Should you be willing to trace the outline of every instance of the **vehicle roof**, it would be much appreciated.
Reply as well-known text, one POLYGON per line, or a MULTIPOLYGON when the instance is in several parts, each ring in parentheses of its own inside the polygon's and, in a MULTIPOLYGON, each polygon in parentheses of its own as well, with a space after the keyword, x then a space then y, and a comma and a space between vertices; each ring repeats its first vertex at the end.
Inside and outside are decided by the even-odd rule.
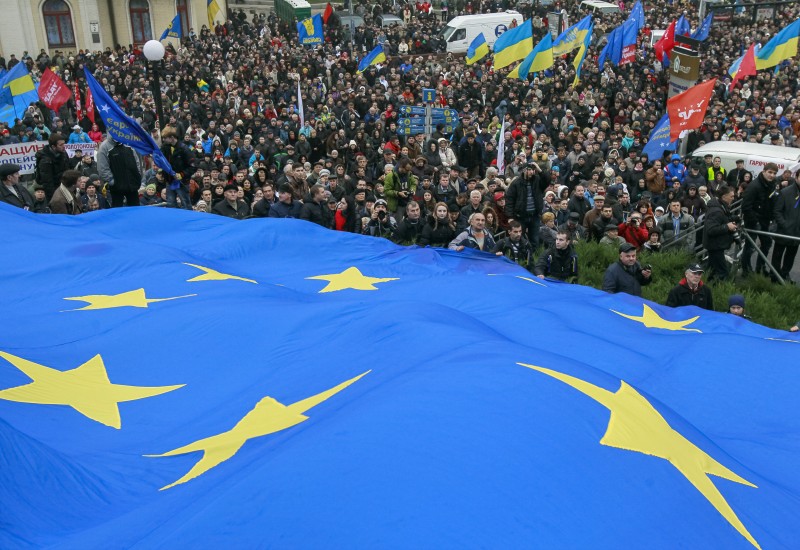
POLYGON ((450 26, 456 26, 471 21, 486 21, 495 20, 500 21, 508 19, 510 17, 516 17, 520 18, 519 22, 522 23, 522 16, 519 12, 512 10, 508 10, 504 12, 460 16, 456 16, 447 23, 450 26))
POLYGON ((691 156, 702 156, 709 153, 719 152, 739 154, 743 156, 754 156, 778 158, 791 158, 800 160, 800 149, 794 148, 755 143, 743 142, 721 141, 716 141, 704 145, 695 150, 691 156))

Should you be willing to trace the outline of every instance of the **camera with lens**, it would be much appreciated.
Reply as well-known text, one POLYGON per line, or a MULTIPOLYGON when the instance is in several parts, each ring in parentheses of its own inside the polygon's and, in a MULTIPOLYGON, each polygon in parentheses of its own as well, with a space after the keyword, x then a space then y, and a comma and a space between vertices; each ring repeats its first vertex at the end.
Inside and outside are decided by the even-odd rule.
POLYGON ((743 236, 741 232, 738 228, 742 223, 742 218, 738 215, 731 215, 731 222, 737 225, 737 229, 730 234, 739 247, 743 246, 743 236))
POLYGON ((377 216, 382 222, 386 217, 386 212, 379 210, 377 214, 377 216))
POLYGON ((648 263, 649 264, 646 264, 642 265, 642 269, 643 271, 645 270, 652 271, 652 265, 648 263))

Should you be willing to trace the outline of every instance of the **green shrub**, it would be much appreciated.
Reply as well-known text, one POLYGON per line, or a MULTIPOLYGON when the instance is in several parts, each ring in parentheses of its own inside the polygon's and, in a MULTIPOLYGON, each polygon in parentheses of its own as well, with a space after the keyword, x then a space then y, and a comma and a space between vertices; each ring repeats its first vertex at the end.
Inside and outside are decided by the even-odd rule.
MULTIPOLYGON (((728 297, 733 294, 742 294, 746 301, 746 312, 755 322, 774 328, 786 330, 800 319, 800 288, 793 284, 783 285, 772 283, 769 278, 761 275, 752 275, 746 279, 738 278, 734 281, 717 282, 710 285, 713 293, 715 310, 724 312, 728 310, 728 297)), ((650 263, 653 267, 653 283, 643 288, 643 298, 661 304, 665 303, 669 291, 682 279, 687 265, 696 259, 686 252, 675 251, 653 254, 643 250, 638 260, 643 264, 650 263)), ((618 251, 614 247, 585 242, 578 242, 575 247, 579 257, 580 279, 581 284, 600 289, 606 267, 618 259, 618 251)))

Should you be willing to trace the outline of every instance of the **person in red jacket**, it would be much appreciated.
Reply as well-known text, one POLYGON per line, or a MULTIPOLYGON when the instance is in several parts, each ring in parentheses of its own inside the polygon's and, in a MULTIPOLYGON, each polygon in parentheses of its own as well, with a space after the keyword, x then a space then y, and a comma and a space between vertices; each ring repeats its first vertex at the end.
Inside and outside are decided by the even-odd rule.
POLYGON ((639 250, 648 239, 648 232, 642 222, 642 218, 640 213, 637 212, 632 214, 626 223, 621 223, 618 225, 619 235, 627 241, 639 250))

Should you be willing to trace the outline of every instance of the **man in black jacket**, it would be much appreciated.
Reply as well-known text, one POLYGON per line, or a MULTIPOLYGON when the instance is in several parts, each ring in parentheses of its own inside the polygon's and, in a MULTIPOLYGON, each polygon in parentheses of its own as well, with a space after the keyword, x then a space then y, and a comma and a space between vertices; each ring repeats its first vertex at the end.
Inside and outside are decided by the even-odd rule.
POLYGON ((141 176, 139 164, 133 149, 116 141, 109 135, 99 148, 97 155, 97 168, 101 180, 107 184, 109 188, 112 208, 122 207, 126 205, 130 207, 140 205, 138 193, 141 185, 141 176))
POLYGON ((64 136, 57 132, 50 135, 47 145, 36 153, 36 181, 44 187, 47 200, 51 199, 55 191, 61 185, 61 176, 68 168, 69 158, 65 150, 66 140, 64 136))
POLYGON ((233 184, 228 184, 224 189, 224 199, 216 204, 213 208, 213 212, 217 214, 235 219, 244 219, 250 216, 250 210, 247 204, 244 200, 238 199, 238 187, 233 184))
POLYGON ((702 278, 704 271, 700 265, 693 263, 686 268, 685 273, 685 277, 669 292, 666 305, 672 307, 676 307, 692 305, 705 309, 713 311, 713 296, 711 290, 703 283, 702 278))
POLYGON ((735 192, 733 188, 726 186, 722 186, 719 191, 719 199, 712 198, 708 204, 703 239, 703 243, 709 254, 708 261, 711 272, 709 282, 715 279, 726 279, 729 273, 725 252, 734 243, 734 233, 739 229, 733 219, 730 208, 735 196, 735 192))
MULTIPOLYGON (((775 202, 774 213, 777 224, 777 232, 789 236, 800 238, 800 182, 796 182, 781 190, 775 202)), ((786 239, 776 239, 775 247, 773 252, 772 263, 782 277, 787 280, 798 251, 798 241, 793 241, 786 239)))
POLYGON ((534 250, 539 247, 539 230, 540 218, 543 208, 543 192, 548 184, 548 179, 541 174, 541 170, 535 162, 529 160, 522 174, 515 178, 505 193, 505 212, 510 221, 515 219, 521 223, 534 250))
POLYGON ((530 271, 533 267, 533 256, 534 250, 528 239, 524 236, 522 224, 519 221, 515 220, 510 222, 508 236, 497 242, 493 251, 498 256, 504 256, 524 267, 530 271))
POLYGON ((189 194, 188 184, 191 166, 193 160, 192 155, 182 144, 178 142, 176 129, 168 128, 162 132, 162 145, 161 150, 175 173, 175 178, 168 178, 167 195, 167 207, 177 207, 176 199, 180 199, 181 203, 181 208, 191 210, 192 206, 189 194))
POLYGON ((31 210, 35 204, 32 196, 24 186, 19 184, 21 166, 14 164, 2 164, 0 167, 0 201, 27 210, 31 210))
POLYGON ((300 218, 317 224, 323 227, 327 228, 331 227, 329 210, 327 206, 327 198, 324 186, 316 183, 310 190, 311 200, 304 203, 301 211, 300 218))
POLYGON ((641 286, 647 286, 652 280, 652 272, 648 265, 646 270, 637 262, 637 250, 635 246, 626 242, 619 246, 619 260, 608 267, 604 275, 602 290, 613 294, 622 292, 641 297, 641 286))
POLYGON ((576 284, 578 280, 578 258, 577 254, 572 247, 568 232, 562 231, 558 231, 555 240, 555 244, 540 256, 534 268, 534 274, 541 279, 549 278, 576 284))
MULTIPOLYGON (((777 185, 775 180, 778 168, 776 164, 771 162, 766 164, 764 170, 747 187, 744 193, 742 205, 742 212, 745 229, 750 229, 768 232, 774 213, 774 203, 777 196, 777 185)), ((755 249, 749 240, 745 244, 744 252, 741 259, 742 265, 742 275, 747 276, 752 268, 750 259, 755 249)), ((769 236, 752 234, 753 241, 758 239, 761 251, 767 256, 772 244, 772 240, 769 236)), ((759 254, 756 261, 756 272, 761 272, 764 267, 764 261, 759 254)))

